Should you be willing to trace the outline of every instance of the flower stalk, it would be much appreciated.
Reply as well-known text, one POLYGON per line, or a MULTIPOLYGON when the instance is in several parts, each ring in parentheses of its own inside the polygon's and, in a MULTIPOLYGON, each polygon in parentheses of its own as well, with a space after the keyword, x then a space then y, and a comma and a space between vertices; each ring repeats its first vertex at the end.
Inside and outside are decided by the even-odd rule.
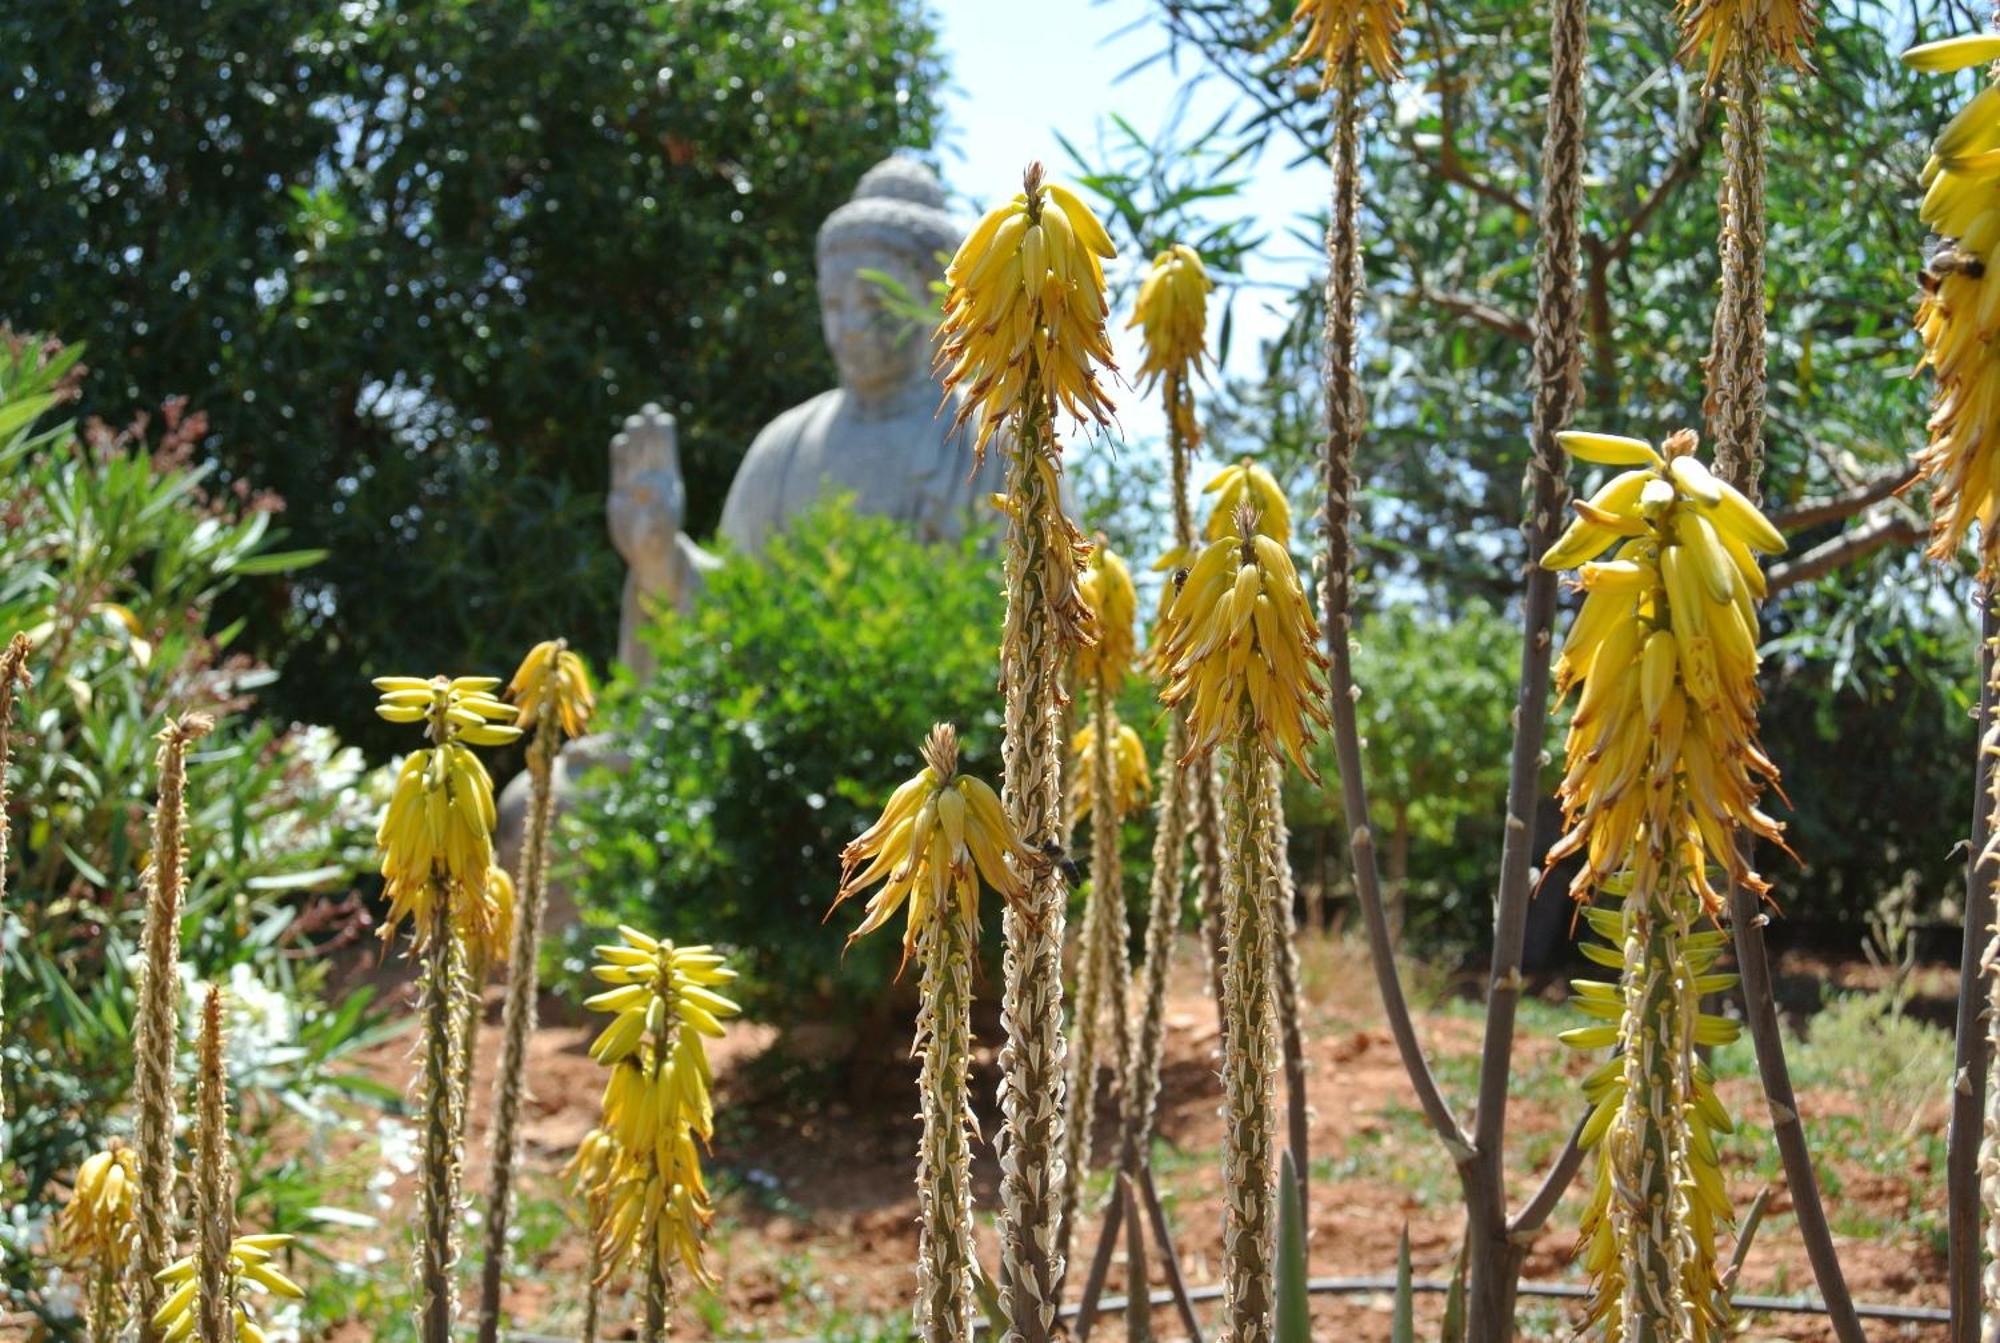
POLYGON ((200 1343, 234 1343, 234 1278, 230 1259, 234 1236, 234 1160, 230 1139, 223 1047, 223 1002, 221 989, 211 986, 204 999, 197 1049, 196 1159, 194 1173, 197 1236, 196 1261, 196 1335, 200 1343))
MULTIPOLYGON (((8 770, 11 752, 11 731, 17 691, 32 687, 32 676, 25 667, 31 644, 26 634, 16 632, 0 656, 0 963, 6 959, 5 926, 7 867, 10 836, 8 770)), ((4 1063, 4 1053, 0 1053, 0 1167, 4 1167, 7 1156, 9 1093, 4 1063)), ((0 983, 0 1043, 6 1039, 6 988, 0 983)))
POLYGON ((431 745, 407 756, 376 834, 389 909, 381 934, 389 939, 406 918, 414 925, 410 953, 421 961, 420 1006, 422 1017, 420 1209, 415 1269, 419 1292, 419 1332, 422 1343, 451 1343, 457 1315, 454 1276, 458 1247, 469 1030, 470 966, 488 964, 504 946, 511 915, 511 885, 494 879, 492 832, 496 818, 490 777, 471 747, 508 744, 519 736, 515 710, 492 696, 498 677, 377 677, 378 715, 394 723, 423 724, 431 745))
POLYGON ((640 1259, 645 1343, 656 1343, 666 1335, 677 1270, 699 1285, 715 1285, 704 1263, 703 1237, 714 1213, 699 1160, 702 1147, 712 1139, 714 1116, 705 1039, 723 1036, 722 1020, 740 1012, 738 1005, 715 991, 735 977, 720 954, 705 946, 682 946, 621 926, 619 942, 598 947, 594 977, 612 987, 584 1001, 588 1009, 614 1014, 611 1023, 592 1041, 591 1056, 611 1070, 604 1095, 602 1128, 614 1138, 604 1175, 588 1193, 604 1207, 597 1230, 600 1282, 633 1258, 640 1259))
POLYGON ((563 740, 582 734, 595 703, 587 667, 560 639, 537 644, 524 659, 507 688, 517 710, 516 727, 534 729, 527 755, 531 791, 514 890, 518 892, 509 951, 509 975, 502 1023, 503 1043, 492 1103, 487 1218, 479 1316, 480 1343, 497 1343, 502 1291, 506 1277, 515 1167, 518 1157, 521 1104, 524 1098, 527 1046, 535 1028, 541 919, 544 911, 553 813, 552 768, 563 740))
POLYGON ((975 1130, 969 1088, 972 958, 979 925, 978 896, 981 880, 1012 906, 1027 896, 1024 874, 1036 865, 1036 856, 1020 841, 996 793, 981 780, 958 772, 959 740, 950 724, 933 727, 923 747, 924 769, 894 791, 878 821, 843 849, 841 883, 832 909, 881 881, 848 944, 882 926, 907 904, 904 959, 915 949, 922 974, 914 1050, 920 1058, 921 1137, 918 1166, 920 1230, 915 1328, 923 1343, 969 1343, 973 1336, 976 1265, 972 1212, 970 1137, 975 1130))
POLYGON ((1100 1067, 1109 1064, 1115 1077, 1130 1049, 1130 969, 1120 840, 1124 817, 1151 787, 1142 745, 1136 732, 1119 722, 1113 706, 1134 662, 1137 593, 1126 565, 1099 540, 1081 590, 1096 624, 1097 642, 1079 654, 1077 670, 1091 697, 1092 723, 1073 743, 1082 796, 1075 815, 1092 820, 1092 857, 1079 955, 1078 988, 1068 1092, 1070 1098, 1058 1243, 1067 1262, 1072 1247, 1074 1224, 1091 1155, 1100 1067))
MULTIPOLYGON (((1004 700, 1004 798, 1011 827, 1037 852, 1059 851, 1063 836, 1061 671, 1071 651, 1092 642, 1089 613, 1077 595, 1080 561, 1088 548, 1063 510, 1059 486, 1060 454, 1052 418, 1059 407, 1079 421, 1108 422, 1109 405, 1096 373, 1112 366, 1101 260, 1114 253, 1101 223, 1071 191, 1044 183, 1039 163, 1026 171, 1023 193, 981 219, 946 270, 948 291, 937 362, 948 390, 966 395, 956 422, 977 418, 976 455, 1005 424, 1013 435, 1007 449, 1005 599, 1000 678, 1004 700)), ((1059 866, 1041 862, 1026 873, 1027 897, 1003 915, 1004 949, 1001 1169, 1002 1282, 1010 1343, 1045 1343, 1054 1332, 1063 1255, 1057 1241, 1063 1171, 1065 1045, 1061 961, 1067 891, 1059 866)))
POLYGON ((1177 581, 1158 633, 1156 660, 1166 679, 1162 700, 1187 714, 1188 740, 1182 760, 1196 760, 1222 746, 1230 751, 1226 903, 1231 952, 1225 967, 1223 1078, 1229 1131, 1225 1156, 1225 1336, 1234 1343, 1268 1343, 1273 1325, 1276 1193, 1274 1165, 1275 1003, 1270 975, 1272 887, 1282 860, 1268 764, 1282 757, 1315 778, 1307 748, 1313 725, 1325 726, 1320 632, 1286 547, 1263 528, 1284 524, 1273 509, 1248 496, 1234 509, 1229 530, 1211 540, 1177 581))
POLYGON ((1581 1049, 1618 1048, 1584 1083, 1592 1109, 1579 1145, 1601 1149, 1599 1177, 1583 1220, 1584 1259, 1593 1279, 1588 1321, 1608 1340, 1719 1340, 1730 1328, 1716 1257, 1717 1230, 1733 1221, 1714 1138, 1732 1128, 1696 1048, 1730 1043, 1741 1024, 1700 1011, 1702 997, 1734 988, 1737 976, 1709 973, 1728 935, 1695 928, 1725 909, 1708 873, 1718 869, 1728 888, 1761 897, 1770 887, 1748 864, 1747 836, 1782 843, 1782 827, 1757 807, 1778 772, 1757 742, 1757 606, 1766 586, 1756 555, 1782 552, 1784 540, 1742 492, 1711 474, 1694 456, 1695 436, 1683 430, 1657 450, 1641 440, 1566 432, 1561 445, 1575 458, 1622 470, 1577 507, 1578 518, 1540 559, 1546 570, 1575 569, 1586 597, 1555 666, 1557 693, 1580 692, 1566 742, 1567 770, 1560 789, 1567 833, 1548 853, 1545 868, 1576 855, 1585 859, 1570 892, 1584 903, 1599 892, 1622 899, 1622 913, 1589 908, 1585 920, 1611 947, 1585 946, 1589 959, 1619 970, 1617 984, 1575 981, 1576 1004, 1597 1023, 1564 1033, 1564 1043, 1581 1049))
POLYGON ((214 729, 207 715, 191 714, 168 722, 157 738, 158 797, 154 815, 152 862, 141 884, 147 895, 141 945, 142 960, 134 1034, 136 1118, 139 1169, 136 1315, 141 1343, 154 1343, 161 1335, 153 1321, 164 1295, 156 1278, 174 1257, 175 1168, 173 1143, 175 1120, 174 1065, 178 1043, 180 921, 185 891, 186 756, 189 747, 214 729))

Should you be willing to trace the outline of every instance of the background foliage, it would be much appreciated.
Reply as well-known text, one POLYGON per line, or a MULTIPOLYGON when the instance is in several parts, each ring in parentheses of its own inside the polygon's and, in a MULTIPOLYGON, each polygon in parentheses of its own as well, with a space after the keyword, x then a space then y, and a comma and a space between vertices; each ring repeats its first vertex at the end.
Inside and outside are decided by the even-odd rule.
MULTIPOLYGON (((1377 606, 1462 624, 1512 618, 1523 555, 1518 531, 1531 395, 1532 247, 1548 50, 1546 7, 1499 0, 1478 5, 1413 7, 1403 83, 1379 96, 1363 140, 1368 426, 1363 455, 1361 595, 1377 606)), ((1922 442, 1928 386, 1907 376, 1917 357, 1908 317, 1925 240, 1914 210, 1925 147, 1960 95, 1948 82, 1914 76, 1895 59, 1907 42, 1977 25, 1985 17, 1947 4, 1822 6, 1811 75, 1778 74, 1769 100, 1771 369, 1766 496, 1776 512, 1902 476, 1906 453, 1922 442)), ((1821 580, 1787 588, 1767 608, 1766 746, 1795 784, 1789 816, 1805 867, 1766 854, 1786 909, 1842 936, 1857 931, 1877 892, 1916 876, 1932 912, 1955 877, 1971 764, 1961 715, 1970 698, 1969 581, 1937 574, 1908 547, 1924 502, 1880 500, 1857 518, 1788 528, 1794 557, 1868 521, 1891 542, 1821 580), (1863 743, 1897 795, 1871 805, 1877 787, 1851 768, 1863 743)), ((1581 425, 1657 439, 1676 426, 1701 424, 1702 371, 1718 274, 1715 247, 1722 110, 1677 63, 1674 9, 1641 0, 1592 4, 1582 270, 1587 324, 1581 425)), ((1153 212, 1197 211, 1223 244, 1259 231, 1316 256, 1325 220, 1294 222, 1289 240, 1267 220, 1229 219, 1239 164, 1326 159, 1329 103, 1287 61, 1283 1, 1153 0, 1158 52, 1191 80, 1225 84, 1241 111, 1218 126, 1120 135, 1086 171, 1122 236, 1141 243, 1153 212)), ((1205 403, 1213 456, 1258 455, 1303 499, 1314 491, 1323 412, 1319 373, 1323 272, 1282 297, 1292 324, 1264 349, 1260 375, 1232 378, 1205 403)), ((1380 711, 1408 721, 1370 724, 1371 734, 1417 729, 1428 703, 1406 660, 1364 679, 1380 711)), ((1469 644, 1431 650, 1475 677, 1484 660, 1469 644)), ((1420 835, 1412 865, 1440 872, 1459 856, 1425 851, 1420 835)), ((1464 913, 1486 907, 1483 874, 1464 913)), ((1484 935, 1483 914, 1456 925, 1484 935)))
MULTIPOLYGON (((126 1121, 115 1116, 131 1083, 132 972, 142 916, 141 872, 149 860, 156 740, 166 715, 202 710, 219 716, 219 728, 190 759, 184 979, 224 982, 232 993, 230 1066, 246 1140, 255 1151, 280 1115, 323 1121, 330 1097, 342 1088, 376 1094, 337 1066, 373 1029, 369 992, 351 992, 330 1009, 318 1005, 330 964, 318 955, 362 926, 349 886, 369 853, 374 806, 363 787, 361 759, 323 728, 279 729, 248 711, 272 674, 234 648, 241 628, 216 621, 214 610, 240 580, 292 570, 312 556, 273 549, 272 513, 215 485, 211 472, 187 463, 200 418, 170 404, 155 442, 144 417, 122 430, 58 422, 38 431, 35 420, 75 397, 78 354, 0 333, 0 478, 9 482, 0 537, 0 631, 29 633, 33 684, 16 705, 9 813, 12 826, 0 983, 5 985, 8 1030, 0 1055, 10 1101, 6 1148, 13 1162, 0 1234, 0 1288, 38 1309, 43 1282, 33 1265, 61 1179, 126 1121)), ((246 1195, 288 1207, 287 1229, 304 1214, 285 1190, 303 1178, 294 1159, 246 1163, 246 1195)))
POLYGON ((87 411, 186 396, 206 408, 223 479, 245 478, 292 501, 295 536, 329 554, 292 589, 262 583, 231 594, 251 648, 289 674, 267 697, 279 712, 331 719, 347 737, 386 752, 391 742, 360 699, 318 700, 318 688, 385 672, 498 668, 555 625, 603 664, 613 649, 618 571, 602 523, 606 440, 642 402, 662 399, 679 417, 693 531, 707 532, 753 430, 774 412, 831 383, 811 287, 813 231, 867 168, 897 146, 931 146, 942 78, 922 0, 583 0, 494 8, 461 0, 379 0, 338 6, 282 0, 86 0, 8 5, 0 15, 0 317, 90 343, 98 370, 87 411))
POLYGON ((725 943, 746 976, 750 1010, 772 1021, 851 1020, 883 1010, 900 955, 902 920, 842 954, 842 930, 860 922, 858 907, 822 926, 839 879, 839 850, 878 815, 887 790, 922 767, 917 750, 933 722, 950 721, 960 730, 963 767, 999 786, 1000 701, 992 684, 1002 611, 997 558, 975 538, 950 547, 927 547, 884 518, 857 515, 838 499, 822 506, 769 546, 761 563, 729 563, 712 576, 703 601, 690 617, 666 613, 648 633, 661 670, 644 684, 623 675, 608 687, 602 726, 624 738, 633 763, 628 775, 608 780, 574 814, 583 834, 574 875, 579 903, 674 938, 725 943))

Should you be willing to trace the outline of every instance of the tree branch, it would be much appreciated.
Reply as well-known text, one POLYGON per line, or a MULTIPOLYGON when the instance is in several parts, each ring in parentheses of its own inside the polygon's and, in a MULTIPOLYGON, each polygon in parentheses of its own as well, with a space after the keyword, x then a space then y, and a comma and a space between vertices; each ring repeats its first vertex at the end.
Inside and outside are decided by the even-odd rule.
POLYGON ((1781 532, 1790 533, 1848 518, 1897 493, 1917 477, 1916 466, 1905 464, 1894 468, 1837 494, 1816 500, 1807 500, 1771 515, 1771 521, 1781 532))
POLYGON ((1622 261, 1629 253, 1654 215, 1681 187, 1697 175, 1712 137, 1711 122, 1704 119, 1664 173, 1649 195, 1630 216, 1614 238, 1602 247, 1607 262, 1622 261))
POLYGON ((1535 1192, 1517 1214, 1509 1220, 1507 1228, 1511 1237, 1532 1235, 1544 1226, 1580 1169, 1584 1154, 1581 1147, 1582 1131, 1590 1116, 1587 1108, 1573 1128, 1561 1152, 1535 1192))
POLYGON ((1526 319, 1470 295, 1455 292, 1430 289, 1419 282, 1412 296, 1415 302, 1428 305, 1466 318, 1524 345, 1531 345, 1533 338, 1532 326, 1526 319))
POLYGON ((1836 569, 1892 545, 1912 544, 1923 536, 1922 528, 1899 509, 1885 509, 1858 525, 1786 562, 1773 566, 1767 573, 1767 597, 1797 585, 1815 580, 1836 569))

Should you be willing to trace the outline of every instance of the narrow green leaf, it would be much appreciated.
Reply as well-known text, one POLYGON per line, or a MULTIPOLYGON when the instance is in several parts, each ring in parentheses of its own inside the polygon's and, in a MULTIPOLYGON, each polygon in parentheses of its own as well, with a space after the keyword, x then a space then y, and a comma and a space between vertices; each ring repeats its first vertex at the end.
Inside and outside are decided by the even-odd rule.
POLYGON ((1279 1177, 1279 1220, 1277 1244, 1277 1284, 1274 1335, 1275 1343, 1310 1343, 1311 1335, 1307 1273, 1306 1228, 1297 1172, 1291 1152, 1287 1149, 1282 1153, 1279 1177))
POLYGON ((1398 1250, 1395 1297, 1391 1331, 1391 1343, 1414 1343, 1414 1291, 1408 1230, 1406 1225, 1401 1233, 1398 1250))

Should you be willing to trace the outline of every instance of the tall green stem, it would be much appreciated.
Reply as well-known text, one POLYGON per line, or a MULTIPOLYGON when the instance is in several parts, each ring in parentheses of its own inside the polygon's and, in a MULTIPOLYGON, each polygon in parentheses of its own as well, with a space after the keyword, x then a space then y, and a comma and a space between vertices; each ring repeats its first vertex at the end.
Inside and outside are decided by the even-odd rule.
POLYGON ((952 902, 925 923, 919 935, 922 978, 917 1040, 922 1059, 920 1083, 923 1131, 918 1176, 921 1221, 917 1331, 924 1343, 969 1343, 973 1336, 975 1254, 970 1162, 970 1136, 974 1127, 969 1088, 972 935, 952 902))
POLYGON ((1229 1343, 1270 1343, 1273 1322, 1276 1191, 1274 1174, 1275 1122, 1272 1092, 1276 1069, 1268 884, 1274 878, 1268 863, 1273 826, 1266 776, 1266 754, 1254 729, 1245 729, 1236 740, 1230 774, 1229 878, 1227 894, 1229 956, 1225 971, 1224 1108, 1228 1130, 1224 1159, 1225 1336, 1229 1343))
POLYGON ((458 1205, 461 1169, 455 1055, 462 1038, 458 1029, 459 1002, 466 991, 462 948, 452 926, 452 897, 459 892, 447 881, 432 893, 425 936, 423 991, 424 1043, 421 1201, 418 1261, 421 1343, 452 1343, 455 1321, 455 1293, 452 1279, 457 1256, 458 1205))
MULTIPOLYGON (((1065 1055, 1061 953, 1068 892, 1059 865, 1046 862, 1030 866, 1025 904, 1003 914, 1005 985, 1002 1012, 1007 1041, 1001 1060, 1001 1251, 1010 1343, 1047 1343, 1055 1328, 1062 1257, 1056 1239, 1063 1162, 1065 1055)), ((1048 564, 1068 561, 1057 548, 1068 546, 1052 471, 1043 462, 1054 454, 1047 409, 1036 390, 1009 451, 1007 480, 1010 510, 1005 563, 1007 604, 1002 650, 1005 737, 1003 798, 1011 823, 1031 849, 1060 850, 1062 818, 1059 674, 1065 651, 1042 583, 1048 564)), ((1040 371, 1032 369, 1027 385, 1039 389, 1040 371)))
POLYGON ((552 772, 558 737, 555 694, 544 694, 538 709, 535 736, 528 752, 531 794, 519 863, 517 907, 509 956, 507 995, 504 1008, 502 1057, 494 1088, 488 1203, 480 1304, 479 1343, 497 1343, 501 1297, 506 1274, 521 1104, 524 1097, 527 1044, 535 1029, 538 986, 538 959, 553 805, 552 772))

